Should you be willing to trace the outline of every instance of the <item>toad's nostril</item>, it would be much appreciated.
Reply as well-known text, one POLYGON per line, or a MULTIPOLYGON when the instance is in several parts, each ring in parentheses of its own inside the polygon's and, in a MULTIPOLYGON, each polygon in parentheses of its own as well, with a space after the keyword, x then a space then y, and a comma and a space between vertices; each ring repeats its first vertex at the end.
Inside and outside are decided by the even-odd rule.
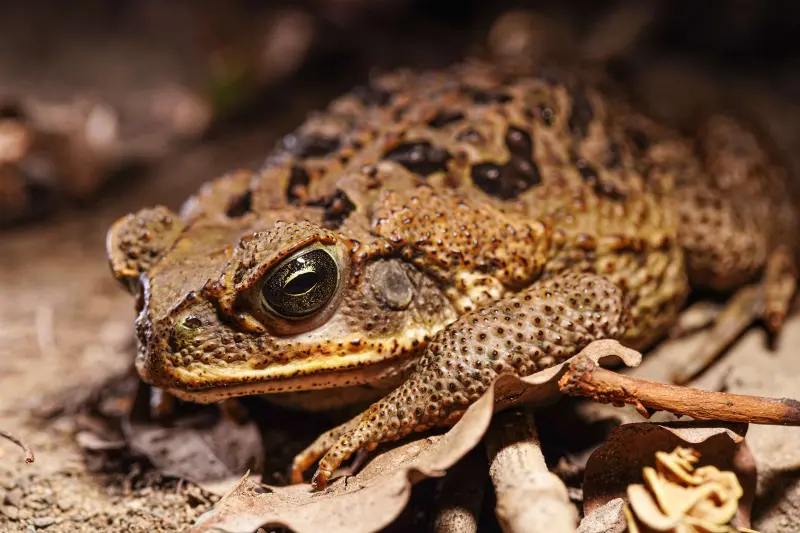
POLYGON ((202 321, 199 317, 192 315, 188 315, 183 319, 181 324, 185 329, 190 330, 198 329, 203 325, 202 321))
POLYGON ((202 334, 205 323, 200 317, 194 314, 187 314, 177 320, 168 336, 168 342, 172 351, 177 352, 194 345, 202 334))

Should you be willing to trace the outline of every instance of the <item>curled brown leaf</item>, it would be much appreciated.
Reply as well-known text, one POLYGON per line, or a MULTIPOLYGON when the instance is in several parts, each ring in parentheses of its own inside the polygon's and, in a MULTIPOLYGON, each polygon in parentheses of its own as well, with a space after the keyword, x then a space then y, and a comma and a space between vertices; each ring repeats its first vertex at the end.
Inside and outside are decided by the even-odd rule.
POLYGON ((641 483, 643 469, 655 469, 658 454, 680 447, 693 448, 703 457, 703 464, 723 472, 728 471, 734 473, 742 490, 734 524, 740 527, 747 527, 750 523, 750 513, 756 488, 756 470, 754 460, 744 441, 747 426, 742 424, 713 424, 702 422, 675 422, 662 424, 646 423, 625 424, 613 430, 607 442, 594 452, 587 463, 584 481, 584 512, 588 516, 596 509, 618 498, 629 498, 629 486, 641 483))
MULTIPOLYGON (((245 480, 199 520, 189 533, 207 533, 218 531, 249 533, 262 526, 284 526, 298 533, 318 533, 322 528, 327 533, 375 532, 391 523, 407 505, 412 485, 425 478, 440 477, 479 443, 488 429, 493 413, 521 402, 536 405, 551 403, 560 396, 558 380, 567 368, 562 364, 522 379, 509 375, 500 376, 485 394, 467 410, 461 420, 445 434, 416 440, 388 450, 372 459, 357 475, 335 478, 323 492, 312 492, 308 484, 262 488, 245 480)), ((620 357, 629 367, 640 363, 639 353, 625 348, 615 341, 599 341, 584 350, 584 356, 596 361, 608 356, 620 357)))

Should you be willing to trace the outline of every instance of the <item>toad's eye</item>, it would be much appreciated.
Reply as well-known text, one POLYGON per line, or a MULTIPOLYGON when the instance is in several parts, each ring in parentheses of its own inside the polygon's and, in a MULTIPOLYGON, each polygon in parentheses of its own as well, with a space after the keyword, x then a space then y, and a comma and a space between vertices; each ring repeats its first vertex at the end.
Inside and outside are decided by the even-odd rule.
POLYGON ((266 279, 261 290, 263 304, 270 310, 279 316, 290 319, 299 319, 307 317, 318 311, 328 303, 336 292, 340 277, 339 267, 333 256, 323 248, 315 248, 290 258, 277 266, 266 279))

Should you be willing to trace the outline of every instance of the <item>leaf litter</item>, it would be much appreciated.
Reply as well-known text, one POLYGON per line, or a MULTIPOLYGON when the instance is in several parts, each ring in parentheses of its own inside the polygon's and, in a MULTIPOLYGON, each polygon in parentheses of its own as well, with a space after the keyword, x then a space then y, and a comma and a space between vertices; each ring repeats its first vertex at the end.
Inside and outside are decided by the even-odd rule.
MULTIPOLYGON (((378 531, 393 521, 407 505, 412 485, 426 478, 441 477, 482 440, 490 424, 493 413, 521 402, 530 405, 544 405, 554 402, 560 396, 558 381, 568 369, 568 364, 562 364, 524 378, 502 375, 479 400, 469 407, 463 416, 448 432, 403 444, 376 456, 356 475, 335 478, 323 492, 312 492, 309 483, 280 487, 254 484, 246 477, 208 513, 201 517, 189 533, 207 533, 218 531, 250 533, 259 527, 284 526, 298 533, 316 533, 324 526, 326 533, 378 531)), ((584 350, 584 356, 594 361, 610 356, 620 359, 628 366, 638 365, 642 355, 613 341, 602 341, 592 350, 584 350)))
POLYGON ((242 471, 260 469, 264 462, 263 447, 260 432, 254 421, 245 419, 236 419, 224 410, 201 409, 193 416, 179 418, 171 427, 166 427, 157 421, 152 420, 149 407, 150 387, 140 385, 136 403, 130 415, 123 420, 122 427, 131 451, 144 455, 162 475, 189 480, 210 493, 222 495, 236 485, 242 471))
MULTIPOLYGON (((642 355, 611 340, 595 342, 567 362, 525 378, 502 375, 484 396, 467 410, 461 420, 445 433, 403 443, 375 457, 357 474, 337 477, 323 492, 312 492, 309 484, 280 487, 255 483, 247 476, 210 511, 201 517, 189 533, 220 531, 248 533, 260 527, 286 527, 298 533, 314 532, 321 527, 333 533, 343 531, 374 532, 390 524, 406 508, 413 485, 425 479, 441 477, 485 437, 494 413, 522 403, 532 407, 550 405, 565 393, 591 397, 617 405, 633 402, 642 416, 649 416, 655 408, 682 414, 690 405, 674 393, 690 391, 701 396, 693 399, 713 406, 688 412, 699 418, 726 419, 735 422, 747 417, 735 410, 743 406, 745 411, 763 411, 757 423, 798 425, 797 413, 790 402, 771 399, 681 388, 622 375, 599 367, 600 360, 612 356, 629 367, 638 366, 642 355)), ((754 462, 742 442, 746 425, 695 421, 679 423, 677 427, 647 423, 622 426, 626 432, 634 428, 661 428, 676 441, 696 445, 711 463, 720 456, 737 458, 734 466, 752 469, 742 472, 744 492, 737 520, 749 524, 749 510, 753 500, 755 476, 754 462), (738 456, 732 455, 734 450, 742 450, 738 456), (720 439, 729 445, 716 443, 720 439)), ((675 448, 659 437, 649 449, 651 453, 675 448)), ((591 487, 585 501, 597 501, 591 487)), ((586 464, 587 487, 592 469, 586 464)), ((508 527, 507 531, 524 531, 528 529, 508 527)), ((631 472, 630 461, 624 461, 626 471, 631 472)), ((596 508, 590 504, 585 512, 591 513, 596 508)), ((654 430, 636 429, 645 435, 654 430)), ((614 501, 616 495, 602 502, 614 501)))

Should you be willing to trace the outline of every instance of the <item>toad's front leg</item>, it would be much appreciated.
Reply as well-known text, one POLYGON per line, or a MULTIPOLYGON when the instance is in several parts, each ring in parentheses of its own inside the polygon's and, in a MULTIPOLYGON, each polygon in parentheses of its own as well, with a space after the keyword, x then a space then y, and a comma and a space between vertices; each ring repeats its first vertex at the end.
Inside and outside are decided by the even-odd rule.
POLYGON ((500 374, 526 376, 571 357, 595 339, 623 337, 629 317, 623 291, 606 279, 592 274, 567 273, 536 282, 528 289, 485 308, 465 315, 442 331, 431 341, 413 373, 404 384, 341 428, 346 430, 330 441, 329 450, 315 445, 299 455, 294 464, 302 470, 324 453, 311 483, 315 489, 323 488, 337 467, 359 449, 372 450, 381 443, 401 438, 412 432, 454 424, 469 406, 479 398, 500 374))

